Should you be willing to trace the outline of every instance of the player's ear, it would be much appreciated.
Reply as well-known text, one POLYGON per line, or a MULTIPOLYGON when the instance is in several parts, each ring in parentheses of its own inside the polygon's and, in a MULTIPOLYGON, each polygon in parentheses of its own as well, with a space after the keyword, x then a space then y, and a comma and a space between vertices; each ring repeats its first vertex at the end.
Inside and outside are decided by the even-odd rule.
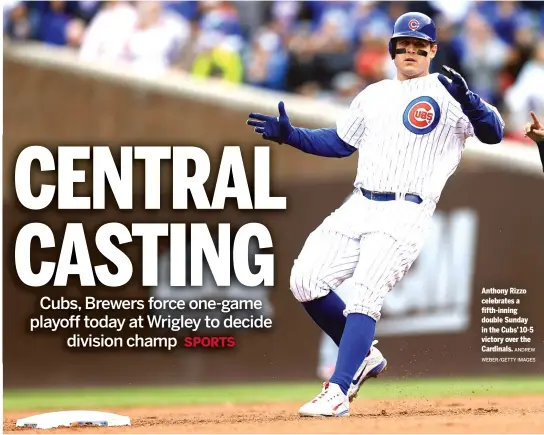
POLYGON ((430 49, 430 57, 431 59, 434 58, 438 49, 438 47, 436 43, 432 43, 430 49))

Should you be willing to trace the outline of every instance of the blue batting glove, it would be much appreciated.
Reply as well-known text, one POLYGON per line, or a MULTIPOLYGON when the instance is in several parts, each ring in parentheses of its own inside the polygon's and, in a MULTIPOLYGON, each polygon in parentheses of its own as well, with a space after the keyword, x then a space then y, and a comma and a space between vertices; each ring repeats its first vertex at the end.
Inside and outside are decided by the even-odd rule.
POLYGON ((444 86, 453 98, 460 103, 463 107, 467 107, 471 106, 472 97, 474 94, 470 91, 466 82, 464 78, 456 71, 450 67, 443 65, 442 70, 447 73, 451 80, 441 74, 438 75, 438 79, 444 86))
POLYGON ((247 125, 254 126, 254 131, 257 133, 262 135, 263 139, 273 141, 281 144, 286 143, 294 129, 290 123, 289 119, 284 107, 284 103, 280 100, 278 107, 280 117, 269 116, 258 113, 250 113, 247 121, 247 125))

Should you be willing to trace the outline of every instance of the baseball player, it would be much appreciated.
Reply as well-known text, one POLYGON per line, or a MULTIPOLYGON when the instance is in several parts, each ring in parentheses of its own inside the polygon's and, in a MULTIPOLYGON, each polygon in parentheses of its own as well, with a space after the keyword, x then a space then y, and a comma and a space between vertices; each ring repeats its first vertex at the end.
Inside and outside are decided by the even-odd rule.
POLYGON ((529 115, 532 117, 532 122, 527 123, 524 128, 525 137, 529 137, 531 139, 537 144, 539 151, 544 171, 544 126, 538 119, 532 110, 529 115))
POLYGON ((310 234, 292 268, 290 279, 290 290, 312 319, 339 347, 335 370, 318 395, 299 409, 299 414, 305 416, 348 416, 351 401, 365 380, 380 373, 387 364, 383 356, 373 345, 376 323, 380 318, 381 307, 387 294, 406 273, 418 256, 444 185, 458 167, 467 137, 474 136, 484 143, 497 145, 503 138, 504 122, 496 109, 471 92, 462 76, 447 66, 442 67, 449 78, 440 73, 429 74, 430 63, 437 51, 436 28, 430 17, 420 13, 408 13, 399 17, 395 23, 389 47, 397 72, 396 79, 387 79, 367 86, 353 100, 334 128, 308 129, 291 126, 283 101, 278 104, 279 117, 250 112, 248 123, 263 139, 293 146, 306 153, 327 157, 347 157, 358 151, 358 166, 352 196, 334 211, 310 234), (352 294, 346 304, 333 290, 349 277, 352 294))

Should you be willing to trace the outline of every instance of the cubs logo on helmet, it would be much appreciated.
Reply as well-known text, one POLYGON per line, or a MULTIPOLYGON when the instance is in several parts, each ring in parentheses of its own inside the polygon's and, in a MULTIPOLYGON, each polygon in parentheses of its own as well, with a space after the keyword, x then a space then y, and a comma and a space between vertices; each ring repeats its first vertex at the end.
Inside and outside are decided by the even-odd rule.
POLYGON ((403 124, 409 131, 415 134, 426 134, 432 131, 438 123, 440 119, 440 108, 437 102, 433 98, 426 96, 422 96, 411 101, 406 108, 403 115, 403 124))
POLYGON ((419 27, 419 22, 415 19, 413 19, 409 21, 408 26, 410 29, 414 31, 418 29, 419 27))

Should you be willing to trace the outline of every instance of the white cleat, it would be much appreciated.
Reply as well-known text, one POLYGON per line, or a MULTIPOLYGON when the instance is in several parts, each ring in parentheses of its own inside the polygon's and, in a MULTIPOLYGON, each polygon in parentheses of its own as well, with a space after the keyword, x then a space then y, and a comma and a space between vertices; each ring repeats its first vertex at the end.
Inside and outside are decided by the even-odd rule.
POLYGON ((340 417, 349 416, 349 406, 350 404, 347 396, 343 393, 338 385, 333 383, 324 382, 322 392, 311 401, 303 405, 299 410, 299 415, 307 417, 340 417))
POLYGON ((375 378, 385 371, 387 366, 387 361, 382 354, 374 345, 378 343, 378 341, 374 340, 371 346, 369 354, 365 359, 357 371, 352 382, 349 387, 347 395, 349 402, 353 401, 357 396, 360 388, 365 381, 371 378, 375 378))

